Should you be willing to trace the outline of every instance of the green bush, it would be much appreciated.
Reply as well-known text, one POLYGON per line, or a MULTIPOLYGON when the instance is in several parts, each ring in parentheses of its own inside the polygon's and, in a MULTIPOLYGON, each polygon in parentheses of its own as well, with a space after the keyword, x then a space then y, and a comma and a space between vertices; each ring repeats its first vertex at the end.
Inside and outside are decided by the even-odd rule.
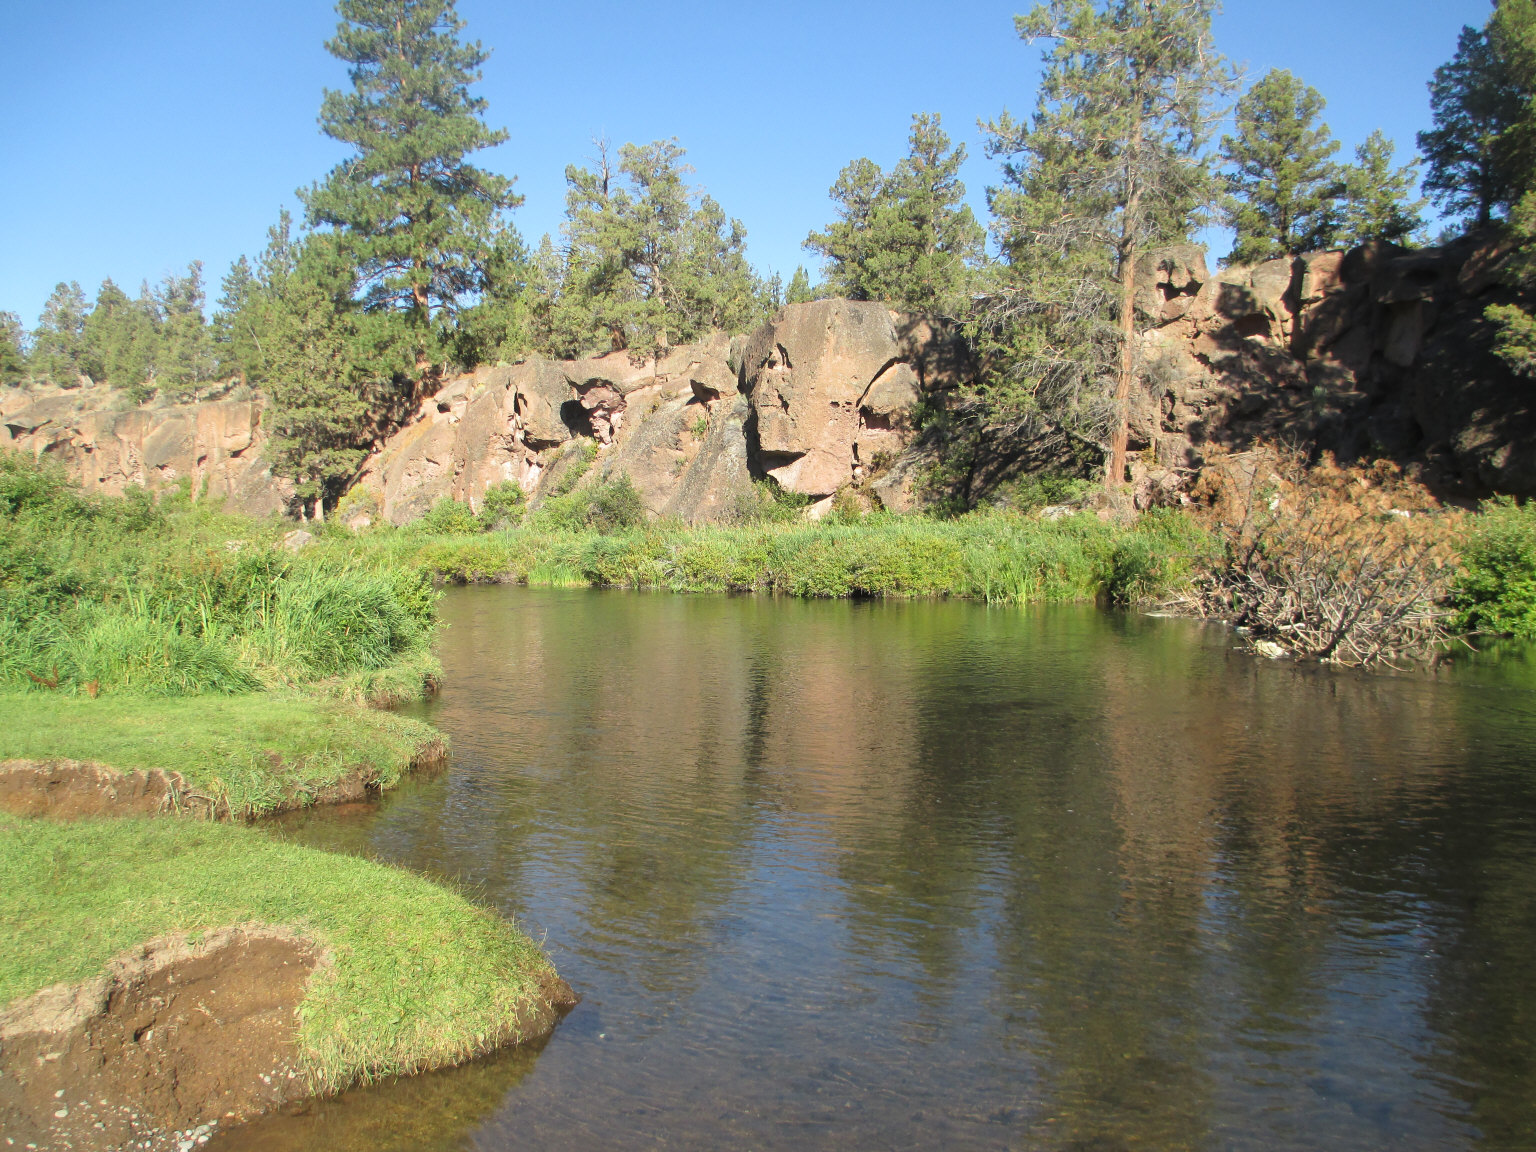
POLYGON ((527 498, 521 487, 514 482, 502 481, 491 485, 486 489, 478 517, 479 527, 484 531, 494 531, 515 527, 522 523, 527 508, 527 498))
POLYGON ((427 513, 415 522, 414 526, 420 531, 436 535, 467 535, 481 531, 480 521, 468 505, 449 497, 443 497, 437 501, 427 513))
POLYGON ((1480 514, 1472 518, 1460 549, 1461 567, 1453 592, 1462 628, 1511 636, 1525 640, 1536 640, 1536 501, 1521 505, 1506 497, 1485 504, 1480 514))
POLYGON ((533 516, 534 525, 546 531, 565 532, 593 531, 610 534, 645 525, 646 516, 642 499, 627 476, 620 477, 552 496, 544 501, 533 516))

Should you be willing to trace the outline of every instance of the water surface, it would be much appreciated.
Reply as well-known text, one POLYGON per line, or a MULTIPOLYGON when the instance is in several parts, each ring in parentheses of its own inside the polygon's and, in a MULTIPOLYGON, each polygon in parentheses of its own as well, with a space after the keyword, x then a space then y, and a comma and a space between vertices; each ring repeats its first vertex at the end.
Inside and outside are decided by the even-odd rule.
POLYGON ((1219 628, 1084 609, 996 610, 973 604, 819 602, 478 587, 444 598, 446 689, 423 713, 452 735, 452 767, 373 806, 289 818, 278 832, 317 846, 365 853, 459 883, 536 934, 584 1000, 543 1048, 329 1100, 219 1138, 212 1148, 234 1150, 617 1148, 1447 1149, 1536 1147, 1536 689, 1525 664, 1424 676, 1359 676, 1250 659, 1219 628))

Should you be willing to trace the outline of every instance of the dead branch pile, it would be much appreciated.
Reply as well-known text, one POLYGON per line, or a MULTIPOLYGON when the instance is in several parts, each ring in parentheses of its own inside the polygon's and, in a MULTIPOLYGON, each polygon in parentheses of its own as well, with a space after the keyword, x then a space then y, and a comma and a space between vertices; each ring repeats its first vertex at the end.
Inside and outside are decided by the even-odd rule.
POLYGON ((1211 493, 1216 529, 1224 544, 1221 558, 1195 587, 1193 607, 1204 616, 1222 618, 1245 631, 1258 650, 1274 652, 1274 645, 1295 658, 1353 666, 1403 667, 1430 660, 1452 639, 1448 598, 1456 558, 1454 544, 1459 514, 1440 508, 1423 488, 1410 482, 1390 462, 1343 470, 1329 461, 1308 469, 1294 456, 1270 450, 1229 458, 1226 470, 1210 473, 1211 483, 1225 489, 1211 493))

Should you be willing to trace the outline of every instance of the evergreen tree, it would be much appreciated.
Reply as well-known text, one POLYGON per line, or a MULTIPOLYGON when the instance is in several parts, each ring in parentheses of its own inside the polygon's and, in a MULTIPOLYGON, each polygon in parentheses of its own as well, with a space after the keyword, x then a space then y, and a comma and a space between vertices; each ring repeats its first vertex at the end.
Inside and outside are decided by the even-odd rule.
POLYGON ((465 157, 506 140, 506 132, 488 128, 482 119, 487 103, 468 92, 488 54, 478 42, 463 42, 454 0, 338 0, 342 22, 326 49, 350 65, 351 91, 326 91, 319 120, 325 134, 354 148, 356 154, 335 167, 323 183, 302 193, 311 225, 335 229, 340 259, 355 271, 368 308, 404 311, 416 328, 419 350, 426 351, 425 332, 431 321, 450 316, 488 287, 488 265, 497 249, 517 240, 503 213, 521 203, 511 180, 470 165, 465 157))
POLYGON ((989 153, 1003 158, 1004 187, 988 191, 1005 265, 998 288, 976 327, 995 369, 975 402, 998 427, 1035 430, 1042 415, 1077 438, 1093 440, 1106 448, 1106 485, 1116 490, 1126 477, 1129 397, 1136 374, 1135 306, 1138 260, 1152 247, 1187 238, 1216 194, 1216 182, 1204 150, 1212 100, 1232 86, 1230 70, 1211 47, 1210 23, 1215 0, 1052 0, 1015 20, 1022 39, 1049 39, 1035 115, 1025 124, 1006 114, 985 125, 989 153))
POLYGON ((367 456, 373 413, 356 368, 357 317, 348 310, 339 310, 331 293, 314 280, 297 273, 285 277, 270 293, 263 318, 268 339, 261 383, 268 400, 263 420, 271 440, 269 458, 275 473, 293 479, 301 505, 323 521, 326 504, 367 456))
POLYGON ((985 233, 964 201, 965 188, 958 175, 965 158, 964 145, 952 146, 936 115, 914 115, 907 156, 887 174, 865 157, 844 168, 830 192, 841 217, 821 232, 811 233, 804 245, 829 261, 827 287, 854 300, 882 300, 917 310, 964 310, 973 271, 983 259, 985 233))
POLYGON ((260 335, 249 327, 255 295, 260 288, 249 260, 243 253, 233 263, 221 282, 221 295, 211 323, 211 334, 217 371, 222 376, 249 379, 250 366, 260 356, 260 335))
POLYGON ((1285 70, 1271 70, 1238 101, 1235 113, 1237 135, 1222 138, 1221 155, 1230 168, 1226 178, 1225 216, 1237 237, 1229 262, 1243 265, 1332 246, 1339 229, 1339 200, 1344 192, 1341 174, 1331 159, 1340 147, 1327 126, 1317 120, 1326 103, 1319 93, 1285 70))
POLYGON ((745 257, 745 229, 708 196, 687 186, 683 149, 673 140, 642 146, 624 144, 615 161, 602 141, 594 170, 569 166, 563 252, 546 237, 534 258, 530 273, 530 317, 536 343, 555 355, 576 355, 599 348, 647 351, 698 338, 712 329, 741 330, 763 317, 769 305, 770 288, 753 272, 745 257))
POLYGON ((77 384, 82 371, 84 325, 88 311, 86 300, 78 282, 60 283, 55 288, 46 301, 37 326, 32 335, 30 364, 35 375, 57 385, 72 387, 77 384))
POLYGON ((205 296, 201 275, 202 261, 194 261, 189 265, 185 276, 168 275, 154 294, 158 312, 160 337, 155 376, 161 388, 168 388, 181 397, 195 394, 197 385, 212 378, 215 365, 212 341, 203 312, 205 296))
POLYGON ((1394 168, 1395 144, 1377 129, 1356 150, 1356 163, 1342 170, 1343 209, 1339 241, 1350 247, 1379 239, 1404 245, 1423 229, 1426 200, 1411 198, 1417 182, 1418 158, 1406 165, 1394 168))
MULTIPOLYGON (((1463 27, 1454 59, 1437 69, 1430 84, 1433 129, 1418 134, 1418 145, 1427 162, 1423 188, 1440 208, 1473 225, 1483 225, 1509 209, 1518 198, 1524 148, 1518 126, 1529 113, 1533 77, 1520 75, 1515 51, 1520 41, 1521 28, 1500 29, 1498 12, 1485 29, 1463 27)), ((1511 22, 1528 15, 1528 2, 1520 13, 1505 0, 1499 11, 1511 13, 1511 22)))
POLYGON ((784 302, 789 305, 809 302, 818 298, 817 289, 812 286, 806 269, 802 266, 797 266, 784 295, 784 302))
POLYGON ((15 312, 0 312, 0 385, 15 385, 24 381, 29 373, 25 351, 26 334, 19 316, 15 312))
POLYGON ((83 368, 93 379, 127 391, 133 399, 140 402, 153 393, 156 368, 160 355, 159 307, 146 288, 137 301, 131 299, 109 277, 99 288, 95 304, 85 322, 83 333, 83 368))

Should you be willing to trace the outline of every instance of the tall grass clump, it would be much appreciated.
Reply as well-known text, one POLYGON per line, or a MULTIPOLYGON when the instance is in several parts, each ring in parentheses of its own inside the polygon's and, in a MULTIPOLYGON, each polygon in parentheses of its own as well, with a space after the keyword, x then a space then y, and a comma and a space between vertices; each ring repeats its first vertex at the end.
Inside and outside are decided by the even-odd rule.
POLYGON ((1128 603, 1157 599, 1186 582, 1209 545, 1201 528, 1174 514, 1147 516, 1130 528, 1104 523, 1089 513, 1048 522, 1007 512, 986 511, 948 520, 877 512, 843 520, 768 519, 732 526, 691 528, 661 522, 615 531, 552 527, 535 512, 529 527, 483 535, 403 539, 407 534, 367 536, 345 543, 345 549, 453 581, 504 581, 546 586, 655 587, 681 592, 760 592, 802 597, 964 597, 1004 604, 1095 600, 1128 603))
POLYGON ((169 696, 245 692, 281 684, 301 684, 402 667, 430 673, 430 633, 435 595, 425 570, 289 554, 278 545, 285 525, 223 515, 218 509, 175 500, 157 502, 140 488, 120 497, 85 496, 58 466, 16 453, 0 452, 0 687, 38 691, 117 692, 169 696))

